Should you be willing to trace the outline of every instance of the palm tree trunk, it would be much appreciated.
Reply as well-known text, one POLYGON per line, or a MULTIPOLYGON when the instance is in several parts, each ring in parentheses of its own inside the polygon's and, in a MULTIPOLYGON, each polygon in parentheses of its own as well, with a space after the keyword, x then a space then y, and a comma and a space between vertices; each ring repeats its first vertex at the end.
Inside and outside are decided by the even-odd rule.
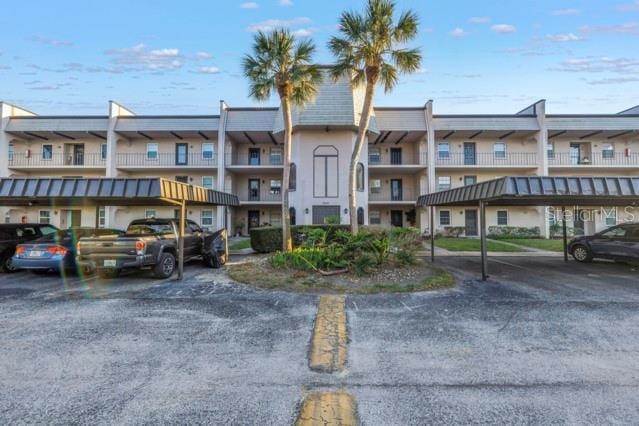
POLYGON ((292 156, 292 126, 291 107, 289 98, 285 96, 281 98, 284 126, 284 155, 283 170, 282 197, 282 229, 283 251, 288 252, 292 251, 292 242, 290 222, 289 198, 290 167, 292 156))
POLYGON ((361 153, 364 143, 367 139, 367 134, 371 116, 376 83, 368 81, 366 86, 365 97, 359 124, 356 142, 352 153, 349 171, 349 210, 352 235, 358 234, 359 226, 357 220, 357 201, 356 197, 357 185, 357 165, 360 161, 361 153))

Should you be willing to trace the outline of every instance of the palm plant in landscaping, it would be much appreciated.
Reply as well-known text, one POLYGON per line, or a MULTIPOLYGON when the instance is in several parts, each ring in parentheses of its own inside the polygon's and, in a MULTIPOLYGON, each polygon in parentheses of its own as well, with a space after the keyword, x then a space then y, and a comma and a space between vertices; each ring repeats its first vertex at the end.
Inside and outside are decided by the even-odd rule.
POLYGON ((340 36, 331 37, 328 46, 337 59, 331 70, 332 78, 337 79, 346 75, 351 78, 355 86, 365 85, 365 96, 361 113, 356 141, 351 158, 349 173, 349 200, 350 222, 353 235, 358 233, 356 196, 357 167, 368 131, 376 88, 379 83, 386 92, 390 92, 398 83, 399 75, 413 73, 419 69, 421 62, 421 54, 419 48, 406 48, 405 44, 417 37, 418 25, 418 17, 414 11, 406 11, 395 20, 395 3, 390 0, 369 0, 363 13, 351 12, 344 12, 340 19, 340 36))
POLYGON ((282 216, 283 250, 288 252, 292 250, 292 243, 290 223, 289 200, 290 170, 292 147, 292 105, 303 105, 311 101, 317 95, 318 87, 322 79, 321 69, 313 61, 316 48, 312 41, 305 39, 298 39, 286 29, 277 29, 269 33, 258 32, 255 36, 251 54, 246 55, 243 60, 243 68, 245 76, 249 79, 250 89, 250 96, 260 101, 268 100, 272 92, 276 91, 280 99, 284 125, 284 161, 282 197, 282 216))

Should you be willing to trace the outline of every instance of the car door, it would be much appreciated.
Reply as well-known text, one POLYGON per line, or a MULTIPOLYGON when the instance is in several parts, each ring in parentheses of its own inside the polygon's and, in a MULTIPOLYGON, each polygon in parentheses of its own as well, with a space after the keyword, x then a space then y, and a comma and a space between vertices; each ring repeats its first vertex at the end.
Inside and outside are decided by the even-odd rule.
POLYGON ((187 221, 187 227, 190 232, 189 236, 185 236, 185 255, 191 257, 201 255, 202 251, 202 235, 203 231, 195 222, 191 221, 187 221))
POLYGON ((609 258, 617 258, 624 257, 624 246, 627 229, 623 226, 616 226, 597 234, 595 234, 590 242, 590 246, 594 257, 609 258))
POLYGON ((624 258, 634 261, 639 261, 639 225, 628 225, 628 227, 623 244, 623 254, 624 258))

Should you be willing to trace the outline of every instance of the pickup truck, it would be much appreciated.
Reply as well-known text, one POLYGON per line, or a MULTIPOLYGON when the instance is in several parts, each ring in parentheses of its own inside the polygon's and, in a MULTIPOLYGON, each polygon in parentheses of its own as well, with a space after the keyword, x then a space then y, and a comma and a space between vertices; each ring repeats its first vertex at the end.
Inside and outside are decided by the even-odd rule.
MULTIPOLYGON (((177 238, 180 220, 174 219, 151 219, 132 220, 123 236, 104 236, 89 238, 81 238, 77 245, 77 262, 80 266, 96 271, 101 277, 110 278, 118 276, 121 271, 127 269, 151 269, 155 278, 169 278, 177 268, 178 244, 177 238)), ((225 228, 213 233, 204 230, 192 220, 186 220, 184 243, 184 261, 200 257, 208 267, 218 268, 227 262, 227 236, 225 228)))

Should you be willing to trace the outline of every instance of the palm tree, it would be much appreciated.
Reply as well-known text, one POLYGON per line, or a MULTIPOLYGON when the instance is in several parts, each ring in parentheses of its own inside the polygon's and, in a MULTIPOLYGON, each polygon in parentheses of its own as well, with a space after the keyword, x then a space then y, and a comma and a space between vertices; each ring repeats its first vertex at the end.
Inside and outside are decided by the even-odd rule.
POLYGON ((421 54, 419 48, 406 48, 405 44, 416 37, 418 29, 418 17, 414 11, 403 12, 395 22, 394 18, 395 4, 392 0, 369 0, 363 13, 349 11, 342 13, 340 20, 340 36, 331 37, 328 46, 337 59, 331 70, 332 78, 337 79, 345 75, 349 76, 355 86, 366 85, 364 102, 360 118, 355 146, 351 158, 349 173, 349 205, 351 228, 354 235, 358 232, 356 196, 356 181, 357 167, 366 138, 371 117, 376 86, 380 84, 387 93, 395 87, 401 74, 413 73, 419 69, 421 61, 421 54))
POLYGON ((243 60, 243 70, 250 83, 250 96, 260 101, 264 101, 270 98, 272 91, 276 91, 279 96, 283 115, 284 129, 284 157, 282 213, 283 245, 283 251, 292 251, 292 242, 290 224, 289 199, 289 192, 292 134, 292 121, 291 104, 300 106, 310 101, 316 96, 319 85, 322 79, 322 74, 318 65, 312 63, 316 48, 312 41, 305 39, 298 39, 286 29, 277 29, 269 33, 259 32, 255 35, 251 54, 245 56, 243 60))

